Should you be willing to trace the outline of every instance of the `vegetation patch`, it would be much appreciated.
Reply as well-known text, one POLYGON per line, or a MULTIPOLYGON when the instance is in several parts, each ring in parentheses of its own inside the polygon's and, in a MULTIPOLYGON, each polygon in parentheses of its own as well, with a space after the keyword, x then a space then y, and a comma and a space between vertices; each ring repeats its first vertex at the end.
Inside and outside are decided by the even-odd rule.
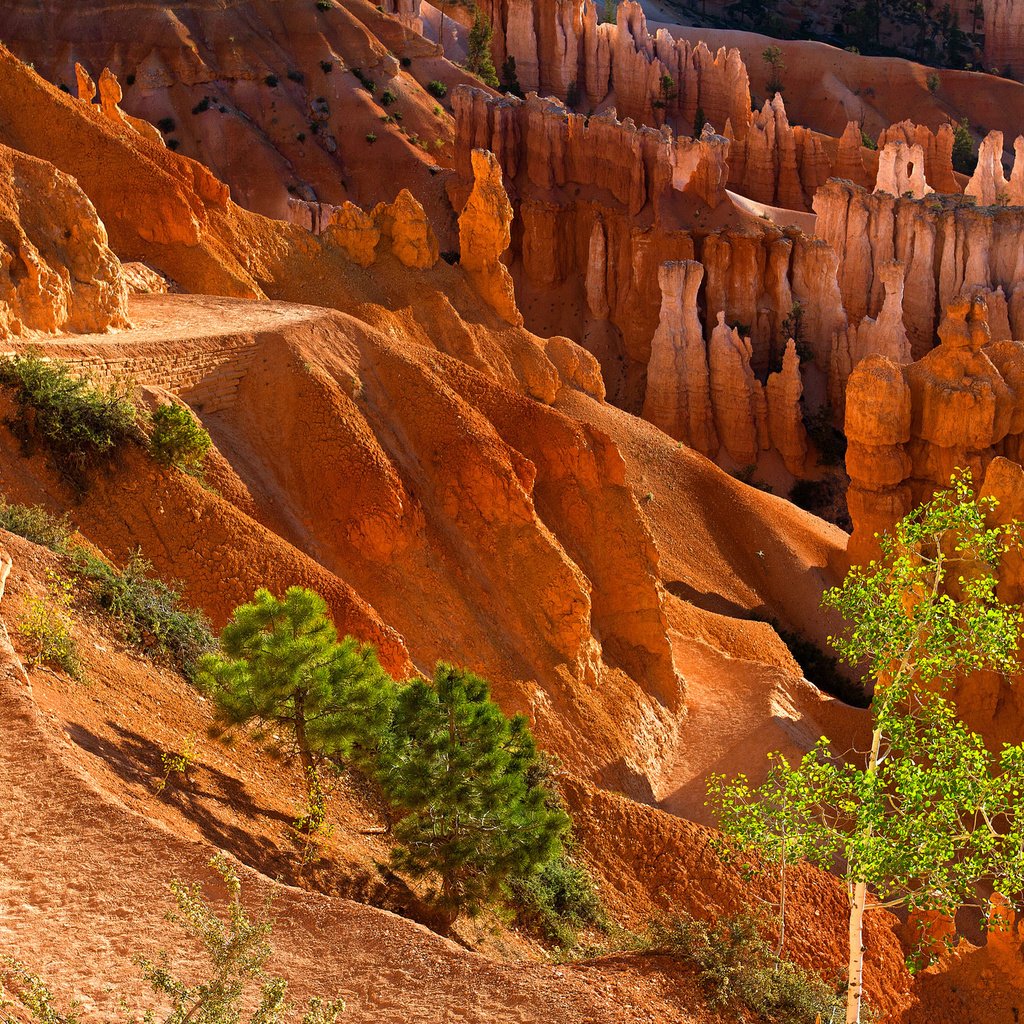
POLYGON ((156 409, 152 417, 152 433, 150 439, 150 451, 158 463, 165 466, 174 466, 194 476, 201 477, 205 459, 213 445, 210 436, 188 408, 176 403, 165 403, 156 409))
POLYGON ((111 459, 125 444, 143 439, 128 384, 101 386, 87 377, 76 374, 65 364, 29 354, 8 357, 0 361, 0 385, 11 389, 20 414, 8 423, 28 455, 40 444, 45 445, 61 475, 79 490, 84 490, 87 471, 111 459))
POLYGON ((77 547, 71 553, 73 574, 87 583, 91 594, 101 607, 120 622, 125 640, 158 660, 164 659, 176 666, 188 679, 194 680, 198 660, 216 646, 208 620, 202 612, 181 606, 181 591, 154 576, 152 565, 136 550, 121 571, 84 548, 77 547))
POLYGON ((508 886, 509 895, 516 909, 517 923, 522 927, 538 933, 546 940, 562 948, 569 948, 576 944, 579 930, 586 927, 606 928, 607 918, 590 875, 583 863, 566 852, 544 864, 529 876, 510 879, 508 886))
POLYGON ((842 1020, 843 999, 837 989, 790 961, 780 958, 762 935, 756 921, 748 916, 734 916, 713 924, 684 914, 653 925, 645 943, 647 952, 674 957, 694 967, 711 1006, 732 1010, 747 1010, 769 1024, 805 1024, 817 1020, 842 1020))

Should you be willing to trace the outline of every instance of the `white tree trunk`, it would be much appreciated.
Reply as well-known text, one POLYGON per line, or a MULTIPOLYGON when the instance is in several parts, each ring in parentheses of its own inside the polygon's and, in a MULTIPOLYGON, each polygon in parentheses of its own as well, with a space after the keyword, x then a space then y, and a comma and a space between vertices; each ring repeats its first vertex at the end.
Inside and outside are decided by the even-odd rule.
POLYGON ((848 981, 846 1016, 846 1024, 859 1024, 863 993, 864 948, 863 943, 863 919, 867 894, 866 882, 857 882, 854 887, 849 920, 849 948, 848 981))

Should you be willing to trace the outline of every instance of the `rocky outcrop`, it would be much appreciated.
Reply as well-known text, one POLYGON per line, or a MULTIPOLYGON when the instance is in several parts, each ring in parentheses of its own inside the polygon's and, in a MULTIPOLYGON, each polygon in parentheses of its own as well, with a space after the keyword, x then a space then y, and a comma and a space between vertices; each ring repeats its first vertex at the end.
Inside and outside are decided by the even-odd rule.
POLYGON ((123 92, 117 77, 106 67, 101 74, 98 87, 87 71, 80 63, 76 63, 74 68, 78 92, 78 98, 90 106, 99 92, 101 114, 116 124, 130 128, 150 141, 163 146, 164 142, 160 131, 147 121, 126 115, 120 107, 123 96, 123 92))
POLYGON ((874 191, 887 193, 894 196, 908 196, 919 200, 935 190, 926 181, 924 149, 918 144, 908 144, 900 140, 885 143, 879 152, 879 167, 874 191))
POLYGON ((847 182, 830 180, 815 196, 816 234, 834 248, 839 260, 839 284, 843 305, 852 324, 879 314, 886 296, 882 267, 896 260, 905 266, 903 318, 913 355, 918 359, 933 347, 942 311, 967 290, 989 293, 1001 288, 1008 305, 1009 326, 1013 337, 1024 338, 1024 251, 1018 242, 1024 231, 1024 209, 1004 206, 976 206, 973 197, 930 195, 921 200, 892 196, 883 192, 871 194, 847 182))
MULTIPOLYGON (((923 154, 923 176, 936 192, 948 194, 963 192, 952 167, 952 156, 954 137, 953 126, 947 122, 942 124, 934 133, 925 126, 916 124, 908 119, 883 129, 876 142, 881 153, 891 143, 902 143, 912 148, 919 146, 923 154)), ((837 167, 834 173, 835 177, 847 177, 859 184, 867 184, 847 174, 843 174, 837 167)), ((885 189, 896 195, 903 193, 885 189)))
POLYGON ((903 321, 904 281, 904 267, 900 262, 894 261, 880 267, 879 274, 886 294, 877 318, 865 317, 858 323, 852 324, 844 331, 837 332, 829 366, 829 394, 832 405, 839 410, 843 409, 847 381, 852 371, 862 359, 874 355, 883 355, 898 365, 903 365, 912 361, 911 344, 903 321))
POLYGON ((786 347, 781 370, 769 375, 766 387, 768 430, 771 446, 779 452, 788 471, 796 478, 803 474, 809 447, 806 429, 803 421, 801 401, 803 393, 803 384, 795 341, 790 338, 786 347))
POLYGON ((751 369, 752 348, 749 338, 743 338, 738 330, 727 325, 724 313, 719 312, 717 324, 712 332, 709 347, 710 386, 715 426, 722 445, 736 464, 742 466, 756 464, 759 452, 770 447, 767 404, 763 388, 751 369))
POLYGON ((657 280, 662 263, 698 259, 704 266, 705 310, 725 312, 728 323, 743 324, 752 344, 752 367, 762 378, 781 358, 788 336, 783 326, 799 302, 803 318, 802 337, 827 369, 834 332, 846 325, 836 281, 836 264, 826 245, 793 229, 782 230, 764 219, 739 218, 743 228, 700 228, 712 205, 723 206, 727 141, 706 131, 699 140, 674 138, 667 129, 639 128, 605 113, 585 119, 552 100, 496 98, 474 89, 457 89, 452 97, 456 116, 456 174, 448 189, 457 211, 473 186, 472 150, 491 149, 501 165, 508 194, 522 231, 514 231, 508 262, 516 282, 517 298, 528 327, 538 335, 562 334, 580 342, 600 359, 611 400, 639 414, 643 406, 651 348, 664 298, 657 280))
POLYGON ((1018 0, 983 0, 985 42, 984 53, 987 66, 999 72, 1009 70, 1016 78, 1024 72, 1024 8, 1018 0))
POLYGON ((408 189, 403 188, 392 202, 378 204, 370 215, 383 237, 390 240, 393 254, 408 268, 426 269, 436 264, 439 254, 439 244, 423 207, 408 189))
POLYGON ((128 289, 120 263, 108 245, 107 233, 92 204, 73 179, 47 163, 0 145, 0 337, 35 332, 95 332, 128 325, 127 310, 128 289))
POLYGON ((511 274, 500 260, 511 242, 512 208, 502 181, 502 169, 492 152, 476 148, 471 154, 474 187, 459 217, 460 262, 485 301, 506 321, 521 326, 523 319, 517 307, 511 274))
POLYGON ((1003 205, 1024 206, 1024 136, 1017 136, 1014 145, 1015 158, 1010 179, 1006 179, 1003 168, 1003 133, 992 130, 980 144, 977 166, 964 193, 974 197, 978 205, 1003 205))
POLYGON ((765 103, 760 111, 755 112, 738 136, 731 120, 726 127, 726 134, 730 139, 729 164, 731 189, 764 204, 802 211, 809 210, 814 193, 834 172, 824 137, 801 126, 790 126, 782 96, 776 93, 773 99, 765 103))
POLYGON ((651 342, 651 356, 648 365, 643 417, 670 435, 707 455, 716 455, 719 446, 712 410, 707 349, 697 307, 697 296, 704 274, 702 265, 694 261, 665 262, 659 269, 659 282, 662 296, 659 325, 651 342))
POLYGON ((885 356, 871 355, 855 367, 847 385, 845 427, 848 442, 847 471, 852 481, 847 500, 854 527, 848 550, 852 562, 863 562, 878 551, 873 534, 888 528, 937 489, 947 485, 954 470, 971 469, 974 481, 980 482, 990 462, 999 454, 1020 463, 1024 430, 1024 346, 1014 341, 992 341, 984 298, 959 299, 951 305, 939 329, 939 345, 915 362, 900 366, 885 356))

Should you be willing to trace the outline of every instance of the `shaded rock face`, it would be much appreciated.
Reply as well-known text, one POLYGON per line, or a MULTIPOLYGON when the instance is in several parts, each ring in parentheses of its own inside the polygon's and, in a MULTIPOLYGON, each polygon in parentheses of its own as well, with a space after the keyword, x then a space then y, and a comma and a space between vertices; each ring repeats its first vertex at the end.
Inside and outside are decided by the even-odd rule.
POLYGON ((863 562, 877 553, 873 534, 887 529, 936 490, 947 485, 955 469, 971 469, 975 481, 981 481, 990 462, 999 454, 1020 463, 1024 422, 1024 345, 1014 341, 992 341, 988 323, 988 310, 983 298, 957 300, 950 306, 939 330, 940 344, 917 361, 900 366, 884 355, 868 356, 853 369, 846 391, 847 471, 852 481, 847 501, 855 528, 847 551, 852 562, 863 562))
POLYGON ((699 140, 674 138, 667 129, 639 128, 604 114, 585 119, 552 100, 495 98, 479 90, 459 89, 453 95, 456 118, 456 174, 448 189, 456 209, 461 209, 473 185, 472 150, 489 149, 499 162, 515 215, 509 262, 515 280, 518 305, 529 328, 539 335, 563 334, 581 343, 599 358, 611 400, 639 414, 663 299, 658 270, 663 263, 698 259, 704 265, 705 310, 725 312, 728 322, 746 325, 752 348, 752 368, 763 377, 781 358, 788 338, 782 326, 797 301, 804 308, 804 338, 828 366, 834 332, 847 324, 839 302, 835 262, 822 242, 759 219, 739 229, 690 230, 723 204, 727 140, 706 131, 699 140))
POLYGON ((0 337, 36 331, 94 332, 128 325, 127 308, 128 289, 120 263, 109 247, 106 231, 93 206, 74 180, 47 163, 0 145, 0 337))
POLYGON ((919 200, 877 192, 872 194, 850 183, 831 179, 815 196, 816 234, 835 250, 839 263, 838 279, 843 305, 851 322, 879 316, 887 293, 881 268, 897 260, 905 267, 903 319, 914 357, 921 357, 932 348, 943 310, 967 291, 995 292, 1000 288, 1007 304, 1010 335, 1024 339, 1024 250, 1019 243, 1024 231, 1024 209, 1004 206, 977 206, 956 196, 931 195, 919 200))
POLYGON ((523 319, 517 307, 511 275, 500 259, 511 242, 510 228, 513 212, 502 182, 502 170, 494 154, 486 150, 472 150, 473 189, 459 218, 460 262, 481 295, 502 319, 514 325, 522 325, 523 319))

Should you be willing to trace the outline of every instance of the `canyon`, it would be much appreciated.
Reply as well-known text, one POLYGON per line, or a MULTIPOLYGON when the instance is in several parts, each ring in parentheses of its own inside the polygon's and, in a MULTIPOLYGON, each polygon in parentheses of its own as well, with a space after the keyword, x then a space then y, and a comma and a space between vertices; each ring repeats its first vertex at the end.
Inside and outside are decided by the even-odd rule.
MULTIPOLYGON (((387 672, 406 680, 452 660, 486 677, 502 710, 522 713, 553 765, 580 852, 614 921, 632 934, 675 911, 710 918, 778 899, 773 883, 720 860, 704 785, 709 772, 764 777, 769 752, 799 759, 824 734, 838 751, 864 747, 871 723, 852 671, 820 686, 800 652, 823 651, 841 622, 820 607, 823 592, 878 554, 877 537, 965 468, 1005 522, 1024 511, 1024 135, 1024 87, 1010 80, 784 39, 785 82, 770 90, 764 35, 662 24, 632 0, 606 11, 589 0, 481 0, 499 79, 514 69, 521 95, 487 86, 462 66, 437 17, 461 46, 473 15, 420 2, 185 0, 162 4, 17 0, 0 17, 0 356, 39 354, 107 386, 129 381, 144 402, 183 404, 212 440, 203 481, 129 447, 79 490, 11 431, 19 411, 0 387, 0 499, 66 517, 88 548, 121 565, 137 551, 219 630, 258 587, 306 586, 323 595, 339 632, 373 644, 387 672), (962 171, 964 115, 977 163, 962 171)), ((352 772, 331 799, 338 825, 313 861, 299 860, 290 823, 301 787, 248 736, 231 748, 205 739, 212 710, 176 671, 137 655, 92 612, 73 610, 89 685, 33 663, 17 623, 60 565, 60 555, 0 530, 0 702, 0 805, 11 826, 0 861, 0 938, 100 1020, 110 1008, 108 985, 140 995, 129 953, 157 951, 171 878, 205 883, 210 853, 227 849, 255 897, 274 896, 281 969, 300 997, 340 985, 350 1020, 546 1022, 724 1020, 678 963, 633 948, 557 961, 547 946, 492 914, 444 934, 415 887, 386 869, 388 824, 352 772), (163 796, 154 786, 164 750, 199 737, 194 791, 163 796)), ((985 936, 974 921, 928 971, 909 972, 909 923, 881 909, 868 916, 867 1001, 884 1021, 1000 1024, 1021 1011, 1024 930, 985 936)), ((787 956, 824 976, 845 968, 847 893, 834 875, 795 867, 785 922, 787 956)), ((980 674, 957 689, 965 717, 992 745, 1024 739, 1024 703, 1012 681, 980 674)), ((985 0, 985 65, 1024 71, 1019 5, 985 0)), ((1024 565, 1010 552, 1000 564, 1000 592, 1016 602, 1024 591, 1024 565)))

